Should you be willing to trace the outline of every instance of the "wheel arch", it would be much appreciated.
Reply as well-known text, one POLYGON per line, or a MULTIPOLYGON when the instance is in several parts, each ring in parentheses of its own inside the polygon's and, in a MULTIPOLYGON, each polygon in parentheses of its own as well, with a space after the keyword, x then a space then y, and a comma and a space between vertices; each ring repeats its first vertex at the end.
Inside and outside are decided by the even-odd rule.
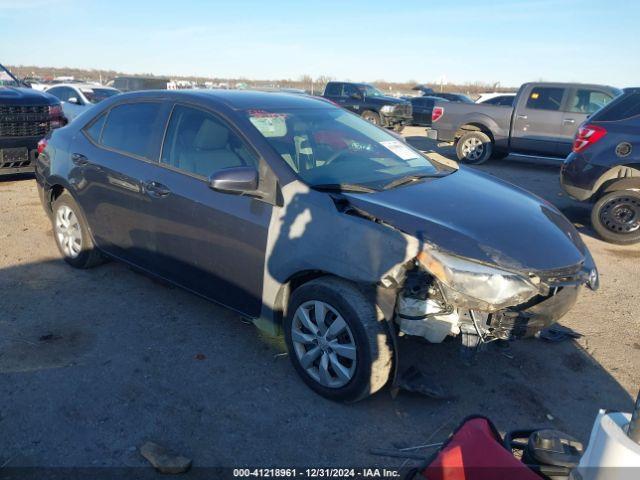
POLYGON ((461 137, 468 132, 481 132, 487 135, 491 139, 492 143, 495 143, 495 139, 494 135, 492 131, 488 126, 481 122, 473 121, 460 126, 456 131, 455 136, 456 141, 461 137))
POLYGON ((611 192, 621 190, 640 190, 640 164, 629 164, 625 165, 619 165, 612 168, 600 177, 594 186, 592 200, 597 200, 604 195, 611 192))

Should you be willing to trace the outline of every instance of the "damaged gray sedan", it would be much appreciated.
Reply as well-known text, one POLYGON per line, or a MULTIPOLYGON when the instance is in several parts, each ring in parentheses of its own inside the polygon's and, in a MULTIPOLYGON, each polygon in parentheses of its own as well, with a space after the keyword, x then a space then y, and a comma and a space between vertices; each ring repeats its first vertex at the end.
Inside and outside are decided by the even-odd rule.
POLYGON ((324 100, 298 95, 252 92, 157 91, 126 94, 108 99, 40 142, 36 173, 41 201, 53 224, 56 242, 64 259, 75 268, 89 268, 107 259, 120 260, 241 313, 269 332, 284 334, 294 368, 312 389, 331 400, 355 401, 376 392, 388 382, 398 361, 397 334, 416 335, 438 344, 448 337, 461 337, 465 345, 530 336, 558 320, 572 307, 583 284, 597 289, 598 274, 591 256, 574 227, 554 206, 514 186, 450 162, 427 157, 393 135, 324 100))

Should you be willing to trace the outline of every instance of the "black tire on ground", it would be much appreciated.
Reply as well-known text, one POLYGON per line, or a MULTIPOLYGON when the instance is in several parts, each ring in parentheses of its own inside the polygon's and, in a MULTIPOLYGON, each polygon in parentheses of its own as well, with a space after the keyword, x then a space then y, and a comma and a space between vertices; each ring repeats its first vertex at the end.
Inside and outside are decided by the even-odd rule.
POLYGON ((381 119, 379 114, 373 111, 367 110, 366 110, 362 112, 361 117, 366 120, 375 125, 380 126, 381 124, 381 119))
POLYGON ((55 241, 59 251, 65 261, 75 268, 84 269, 90 268, 103 263, 104 258, 94 245, 88 230, 87 224, 83 213, 73 197, 68 192, 64 192, 52 203, 52 224, 55 241), (56 226, 59 214, 64 207, 72 212, 71 221, 75 218, 79 227, 81 240, 80 241, 80 250, 77 256, 71 256, 66 252, 56 226))
POLYGON ((608 193, 601 197, 594 205, 591 214, 591 221, 594 229, 600 237, 609 242, 617 244, 631 244, 640 242, 640 193, 635 191, 627 190, 621 190, 608 193))
POLYGON ((405 125, 400 124, 396 124, 393 126, 393 130, 397 133, 401 133, 404 129, 405 125))
MULTIPOLYGON (((349 282, 335 277, 323 277, 304 284, 296 289, 291 296, 284 323, 285 339, 292 364, 305 383, 318 394, 335 401, 354 402, 362 399, 376 392, 386 384, 392 371, 394 356, 392 343, 385 320, 378 314, 379 310, 356 286, 349 282), (356 349, 356 363, 353 375, 346 385, 336 388, 324 386, 307 372, 300 362, 292 341, 293 320, 297 310, 301 305, 311 301, 320 301, 327 304, 340 314, 351 331, 356 349)), ((315 347, 311 346, 308 351, 315 347)))
POLYGON ((478 131, 469 131, 461 136, 456 143, 455 147, 458 160, 464 163, 475 165, 481 164, 485 162, 491 157, 493 149, 493 144, 489 136, 482 132, 478 131))

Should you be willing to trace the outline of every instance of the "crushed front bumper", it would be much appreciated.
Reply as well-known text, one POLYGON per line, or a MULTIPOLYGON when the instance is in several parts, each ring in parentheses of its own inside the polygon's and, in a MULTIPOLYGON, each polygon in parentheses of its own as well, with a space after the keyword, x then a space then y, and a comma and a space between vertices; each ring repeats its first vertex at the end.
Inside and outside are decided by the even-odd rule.
POLYGON ((536 297, 518 308, 510 308, 493 313, 489 318, 489 327, 494 335, 499 338, 511 339, 531 337, 543 329, 555 323, 567 313, 577 301, 580 286, 559 287, 553 294, 545 298, 536 297))

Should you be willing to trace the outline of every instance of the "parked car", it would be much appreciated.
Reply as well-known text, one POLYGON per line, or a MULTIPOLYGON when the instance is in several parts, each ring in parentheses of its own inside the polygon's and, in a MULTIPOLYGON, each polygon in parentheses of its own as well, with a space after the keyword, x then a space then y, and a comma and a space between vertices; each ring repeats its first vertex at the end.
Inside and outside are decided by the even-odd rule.
POLYGON ((403 99, 387 96, 371 85, 362 83, 340 82, 329 82, 325 88, 323 96, 340 106, 360 115, 372 124, 394 129, 397 132, 401 132, 404 126, 412 122, 411 103, 403 99))
POLYGON ((61 126, 66 122, 59 100, 52 96, 32 89, 18 79, 7 69, 0 64, 0 176, 11 174, 34 172, 34 159, 37 153, 38 141, 53 129, 61 126))
POLYGON ((159 89, 164 90, 168 88, 169 79, 166 78, 154 77, 123 76, 114 78, 110 83, 110 86, 122 92, 149 90, 159 89))
POLYGON ((459 93, 436 92, 432 92, 434 93, 429 94, 430 96, 437 97, 450 102, 457 102, 462 103, 473 104, 474 102, 467 95, 459 93))
POLYGON ((430 138, 443 142, 451 142, 455 144, 458 159, 466 163, 480 164, 492 157, 501 158, 511 153, 564 158, 570 153, 577 127, 589 116, 608 103, 621 93, 619 89, 607 86, 567 83, 528 83, 521 86, 511 108, 484 104, 449 103, 435 106, 433 111, 438 113, 438 119, 432 122, 432 127, 427 133, 430 138))
POLYGON ((413 125, 427 126, 431 126, 433 109, 434 105, 436 101, 447 102, 447 100, 433 96, 422 96, 420 97, 413 97, 409 100, 412 105, 413 125))
POLYGON ((294 368, 311 388, 330 399, 353 401, 372 394, 386 384, 399 354, 393 339, 398 331, 423 337, 435 343, 455 334, 483 341, 530 336, 561 317, 574 303, 583 284, 597 289, 597 271, 589 251, 570 222, 551 204, 486 174, 435 161, 361 118, 318 97, 264 92, 202 90, 128 93, 107 99, 50 136, 37 160, 36 178, 41 201, 52 222, 55 240, 64 259, 75 268, 90 268, 106 257, 120 260, 230 308, 274 333, 283 330, 294 368))
POLYGON ((484 94, 480 94, 479 98, 474 103, 480 103, 494 105, 508 106, 512 106, 516 96, 516 93, 488 93, 484 94))
POLYGON ((602 238, 612 243, 627 244, 640 242, 640 88, 626 89, 622 95, 594 114, 579 128, 573 146, 573 151, 566 159, 561 169, 561 183, 564 189, 569 195, 578 200, 595 202, 592 210, 591 219, 593 227, 602 238))
POLYGON ((112 96, 120 93, 120 91, 114 88, 91 84, 86 84, 72 83, 70 84, 59 84, 48 87, 45 91, 59 99, 62 105, 63 111, 67 119, 70 121, 84 111, 103 100, 112 96))

